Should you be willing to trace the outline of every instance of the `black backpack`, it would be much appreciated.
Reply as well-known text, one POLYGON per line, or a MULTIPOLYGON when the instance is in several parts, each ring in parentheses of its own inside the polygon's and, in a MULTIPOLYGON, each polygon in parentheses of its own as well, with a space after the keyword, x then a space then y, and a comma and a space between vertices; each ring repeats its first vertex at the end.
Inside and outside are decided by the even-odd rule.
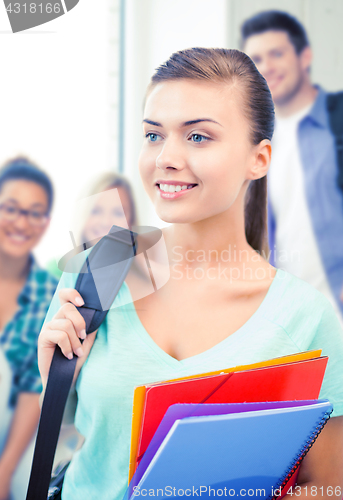
POLYGON ((327 108, 329 116, 330 127, 335 139, 335 146, 337 162, 338 172, 337 181, 338 185, 343 193, 343 92, 332 93, 328 94, 327 99, 327 108))

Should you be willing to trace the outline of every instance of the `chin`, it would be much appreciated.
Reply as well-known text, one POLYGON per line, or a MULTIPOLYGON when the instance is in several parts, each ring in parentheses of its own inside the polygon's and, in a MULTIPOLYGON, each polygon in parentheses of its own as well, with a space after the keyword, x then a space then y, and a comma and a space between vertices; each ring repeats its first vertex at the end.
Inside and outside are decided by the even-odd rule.
POLYGON ((178 214, 180 215, 173 215, 169 213, 169 214, 157 211, 156 212, 157 216, 164 222, 169 223, 185 223, 190 222, 189 217, 187 217, 183 214, 184 215, 178 214))
POLYGON ((4 255, 6 255, 11 258, 18 259, 25 257, 30 255, 32 248, 30 247, 31 248, 24 247, 26 248, 21 248, 9 246, 6 245, 2 247, 2 251, 4 255))
POLYGON ((157 215, 163 222, 175 224, 188 224, 198 222, 204 218, 200 216, 196 217, 195 217, 183 212, 184 213, 176 214, 169 214, 157 211, 156 213, 157 215))
POLYGON ((272 97, 275 104, 280 106, 285 105, 289 103, 293 97, 295 93, 292 89, 287 89, 283 91, 282 92, 280 88, 280 92, 272 93, 272 97))

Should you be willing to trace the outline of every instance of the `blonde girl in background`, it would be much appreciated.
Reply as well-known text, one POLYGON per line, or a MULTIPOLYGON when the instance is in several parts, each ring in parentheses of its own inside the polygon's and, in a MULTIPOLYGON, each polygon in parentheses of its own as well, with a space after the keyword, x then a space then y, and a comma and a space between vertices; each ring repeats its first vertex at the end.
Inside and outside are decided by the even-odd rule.
MULTIPOLYGON (((81 195, 81 202, 76 203, 76 208, 74 216, 72 226, 75 230, 72 235, 74 245, 83 245, 86 249, 97 243, 110 229, 114 225, 126 228, 131 228, 137 224, 136 208, 132 188, 128 180, 123 176, 114 172, 108 172, 92 180, 90 184, 93 187, 85 189, 85 194, 81 195)), ((62 270, 58 265, 59 258, 48 261, 47 269, 59 279, 62 275, 62 270)))

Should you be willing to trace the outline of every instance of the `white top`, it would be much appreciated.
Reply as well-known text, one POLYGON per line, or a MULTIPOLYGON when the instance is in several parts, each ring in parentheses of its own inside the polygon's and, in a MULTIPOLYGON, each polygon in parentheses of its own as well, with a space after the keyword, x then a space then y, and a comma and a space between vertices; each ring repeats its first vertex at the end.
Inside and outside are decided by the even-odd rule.
POLYGON ((270 197, 276 221, 276 232, 275 236, 276 252, 276 266, 287 271, 309 283, 326 296, 332 304, 339 319, 343 326, 343 318, 330 288, 322 262, 314 233, 306 199, 303 171, 301 165, 298 141, 298 127, 300 122, 308 113, 312 106, 312 104, 289 117, 276 120, 276 126, 272 144, 273 149, 271 166, 269 176, 269 185, 270 197))

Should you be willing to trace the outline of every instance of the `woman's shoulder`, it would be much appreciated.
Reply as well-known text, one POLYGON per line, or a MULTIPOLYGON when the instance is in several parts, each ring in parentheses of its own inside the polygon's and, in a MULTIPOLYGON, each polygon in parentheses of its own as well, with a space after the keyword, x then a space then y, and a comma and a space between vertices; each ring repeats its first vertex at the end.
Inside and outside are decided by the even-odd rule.
POLYGON ((303 280, 288 272, 278 268, 275 277, 276 287, 279 298, 283 297, 283 300, 289 302, 296 308, 296 306, 303 308, 307 308, 312 309, 314 305, 316 305, 324 309, 330 304, 329 300, 324 295, 311 285, 303 280))
POLYGON ((341 330, 338 319, 330 302, 324 295, 309 284, 297 277, 283 270, 278 269, 270 290, 270 298, 269 307, 265 310, 265 314, 272 322, 280 325, 287 333, 287 334, 296 338, 312 337, 320 328, 333 328, 337 331, 341 330))

